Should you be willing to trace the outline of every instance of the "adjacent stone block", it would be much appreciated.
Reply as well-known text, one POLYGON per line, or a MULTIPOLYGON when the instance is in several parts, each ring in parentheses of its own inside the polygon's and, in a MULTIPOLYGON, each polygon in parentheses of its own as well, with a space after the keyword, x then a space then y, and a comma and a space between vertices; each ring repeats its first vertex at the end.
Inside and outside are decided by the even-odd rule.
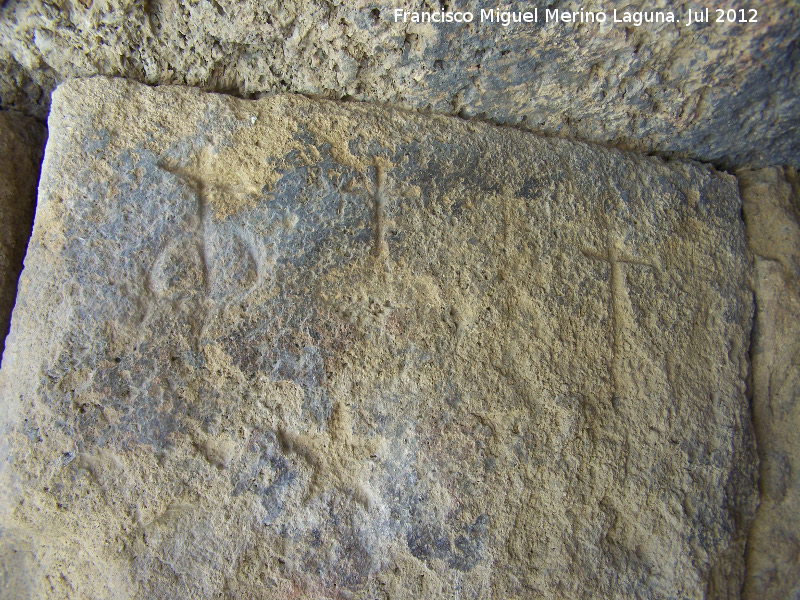
POLYGON ((55 597, 238 598, 736 598, 742 585, 744 543, 757 501, 755 452, 745 389, 752 305, 750 273, 736 179, 700 165, 673 163, 456 120, 282 95, 252 102, 181 89, 97 78, 63 84, 55 94, 35 228, 0 386, 3 409, 3 552, 17 585, 55 597))
POLYGON ((797 435, 800 430, 800 184, 793 170, 771 169, 739 173, 747 228, 748 244, 755 257, 756 319, 751 353, 753 378, 753 414, 761 464, 760 479, 761 501, 748 544, 745 598, 768 600, 799 597, 800 593, 800 564, 797 559, 800 548, 800 454, 797 435))
POLYGON ((17 288, 17 279, 22 268, 22 263, 32 226, 40 162, 44 146, 45 128, 33 119, 11 111, 0 111, 0 356, 3 350, 17 288))
POLYGON ((395 0, 224 0, 68 1, 28 0, 0 5, 0 106, 46 116, 53 87, 66 79, 94 75, 120 76, 150 84, 179 84, 248 96, 265 93, 292 92, 338 99, 350 98, 467 117, 477 117, 557 136, 595 141, 635 150, 686 156, 728 167, 800 164, 800 90, 798 6, 793 0, 763 0, 747 3, 712 4, 642 0, 559 2, 540 0, 505 4, 490 0, 462 0, 446 3, 399 3, 395 0), (473 14, 470 24, 421 22, 426 16, 401 13, 426 12, 439 19, 439 9, 473 14), (510 22, 511 12, 536 11, 536 23, 510 22))

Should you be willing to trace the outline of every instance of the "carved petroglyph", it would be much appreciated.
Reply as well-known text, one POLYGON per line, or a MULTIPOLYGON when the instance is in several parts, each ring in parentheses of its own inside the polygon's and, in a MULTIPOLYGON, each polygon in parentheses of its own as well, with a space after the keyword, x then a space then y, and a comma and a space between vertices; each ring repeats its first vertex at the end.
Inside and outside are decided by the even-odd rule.
POLYGON ((512 191, 506 186, 504 186, 502 197, 503 219, 503 252, 506 256, 509 252, 509 248, 511 232, 509 198, 511 197, 512 191))
POLYGON ((373 164, 374 175, 372 184, 368 183, 369 177, 363 177, 367 182, 365 186, 357 185, 366 196, 365 203, 368 210, 372 241, 371 254, 378 259, 386 254, 385 229, 385 219, 387 176, 388 165, 386 161, 376 157, 373 164))
POLYGON ((612 308, 612 330, 613 334, 612 361, 612 374, 615 391, 615 402, 618 396, 629 397, 634 391, 633 381, 623 364, 626 340, 630 338, 629 333, 634 327, 633 309, 626 285, 626 275, 623 264, 646 266, 658 271, 659 267, 657 262, 653 259, 642 259, 628 254, 626 248, 613 234, 608 234, 607 243, 605 250, 600 251, 583 249, 582 252, 586 257, 608 263, 610 272, 610 285, 612 308))
POLYGON ((262 265, 266 264, 264 246, 260 239, 243 228, 214 222, 209 212, 209 206, 213 199, 230 192, 226 187, 206 181, 191 171, 163 166, 161 167, 187 183, 197 200, 196 210, 191 221, 193 228, 180 240, 169 242, 157 258, 151 270, 151 288, 161 296, 184 292, 190 289, 201 290, 205 298, 223 302, 239 300, 257 289, 264 281, 262 265))
POLYGON ((194 168, 184 169, 160 164, 161 168, 175 176, 191 191, 196 204, 185 216, 185 226, 175 237, 166 241, 149 269, 145 297, 139 300, 145 307, 143 320, 147 321, 155 309, 153 300, 162 299, 171 303, 174 309, 186 314, 203 315, 192 320, 191 335, 194 350, 199 351, 210 324, 230 303, 239 303, 261 288, 269 279, 274 261, 270 259, 264 240, 246 227, 225 221, 219 222, 211 215, 210 204, 223 202, 225 193, 233 193, 228 187, 207 181, 194 168))
POLYGON ((373 245, 372 252, 374 256, 379 257, 383 254, 385 245, 384 238, 383 207, 383 190, 385 179, 385 173, 382 165, 376 163, 375 168, 375 189, 373 195, 371 211, 371 216, 373 232, 373 245))
MULTIPOLYGON (((388 174, 391 164, 386 159, 379 157, 374 157, 372 166, 373 172, 372 177, 366 174, 358 178, 360 181, 352 180, 342 189, 348 193, 356 193, 362 197, 368 211, 369 223, 372 241, 370 252, 375 258, 385 257, 388 250, 386 239, 388 191, 392 187, 388 174)), ((339 204, 338 213, 342 214, 345 203, 344 196, 339 204)))
POLYGON ((378 438, 372 439, 357 435, 353 432, 352 419, 349 406, 339 403, 334 407, 325 431, 317 435, 295 433, 284 430, 279 430, 279 439, 284 449, 295 454, 303 459, 313 471, 310 494, 315 495, 324 493, 328 489, 333 488, 349 496, 369 510, 375 507, 378 496, 369 486, 362 476, 366 461, 377 456, 381 448, 381 444, 378 438))

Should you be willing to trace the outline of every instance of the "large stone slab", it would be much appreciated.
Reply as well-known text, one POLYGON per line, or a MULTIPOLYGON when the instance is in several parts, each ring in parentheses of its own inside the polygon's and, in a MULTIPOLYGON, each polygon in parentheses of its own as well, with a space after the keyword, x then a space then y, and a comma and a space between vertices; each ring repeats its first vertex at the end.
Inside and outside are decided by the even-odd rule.
POLYGON ((800 38, 798 5, 790 0, 762 0, 741 5, 632 0, 537 0, 503 5, 492 0, 467 0, 454 3, 399 3, 393 0, 280 1, 274 0, 152 0, 137 2, 113 0, 31 0, 0 5, 0 105, 46 116, 52 88, 65 79, 97 74, 130 78, 144 83, 188 85, 245 96, 288 91, 339 99, 350 98, 495 121, 554 135, 608 143, 629 149, 684 155, 727 167, 800 164, 800 69, 796 68, 800 38), (424 11, 427 4, 438 17, 438 8, 473 13, 473 24, 414 23, 412 14, 395 22, 395 10, 424 11), (538 23, 501 24, 509 11, 537 11, 538 23), (694 20, 707 7, 709 23, 694 20), (599 12, 607 18, 602 25, 597 22, 599 12))
POLYGON ((800 183, 794 170, 765 169, 739 173, 740 184, 747 227, 748 244, 754 255, 755 264, 756 318, 752 345, 753 413, 761 467, 760 487, 761 501, 748 543, 745 598, 765 600, 800 597, 800 565, 797 560, 800 544, 800 446, 798 438, 800 427, 800 183))
POLYGON ((744 541, 756 504, 756 458, 745 390, 752 302, 737 180, 704 166, 674 163, 459 121, 283 95, 251 102, 179 88, 153 88, 101 78, 65 83, 55 93, 36 222, 0 382, 3 410, 4 548, 16 585, 50 597, 425 598, 736 598, 743 582, 744 541))
POLYGON ((40 162, 44 147, 45 128, 35 120, 13 111, 0 111, 0 357, 3 350, 17 288, 17 279, 22 268, 22 263, 32 226, 40 162))

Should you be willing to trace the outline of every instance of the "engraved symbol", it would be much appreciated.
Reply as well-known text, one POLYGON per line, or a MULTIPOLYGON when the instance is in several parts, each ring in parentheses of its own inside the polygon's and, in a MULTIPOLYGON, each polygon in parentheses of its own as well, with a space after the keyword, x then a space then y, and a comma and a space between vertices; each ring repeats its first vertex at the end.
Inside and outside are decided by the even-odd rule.
MULTIPOLYGON (((415 191, 411 189, 398 189, 397 183, 388 175, 393 164, 384 157, 374 156, 373 161, 373 179, 362 173, 348 183, 344 191, 351 194, 357 194, 364 203, 368 211, 369 222, 372 244, 369 252, 376 258, 385 258, 388 253, 387 233, 391 236, 396 236, 400 233, 391 227, 392 221, 387 218, 390 202, 404 198, 413 198, 419 196, 419 188, 415 191)), ((343 212, 344 202, 339 207, 339 214, 343 212)))
POLYGON ((326 432, 320 435, 293 434, 281 429, 278 438, 285 450, 295 453, 307 463, 313 472, 310 493, 321 494, 328 488, 332 487, 351 497, 369 510, 375 507, 379 497, 364 480, 363 475, 365 459, 374 458, 381 448, 381 443, 373 439, 357 436, 353 431, 349 408, 342 403, 338 403, 331 414, 326 432))
POLYGON ((374 256, 379 257, 383 255, 385 243, 384 239, 383 206, 383 189, 385 182, 385 174, 384 167, 377 160, 374 167, 375 173, 375 187, 372 196, 372 206, 369 207, 373 233, 373 243, 372 252, 374 256))
POLYGON ((151 270, 151 287, 154 292, 171 297, 195 289, 202 289, 204 297, 220 300, 237 300, 255 290, 262 282, 260 245, 256 239, 240 228, 224 224, 215 224, 208 211, 209 199, 232 192, 221 186, 208 182, 188 171, 161 166, 184 181, 194 193, 197 202, 193 228, 183 238, 170 242, 157 258, 151 270))
POLYGON ((509 249, 509 245, 511 233, 509 198, 513 193, 508 186, 504 186, 502 194, 503 222, 503 253, 507 256, 509 249))
POLYGON ((616 393, 623 396, 629 396, 632 391, 632 381, 623 367, 624 340, 626 331, 630 331, 634 326, 634 314, 633 309, 625 282, 626 276, 623 268, 623 264, 647 266, 658 271, 659 267, 655 260, 637 258, 626 253, 625 249, 620 242, 609 235, 607 239, 607 245, 605 251, 581 250, 586 257, 607 262, 610 268, 610 279, 612 310, 613 345, 612 352, 612 372, 616 393))
POLYGON ((260 239, 246 230, 227 221, 215 222, 209 210, 209 201, 222 202, 228 194, 244 195, 226 186, 204 180, 204 174, 210 172, 208 154, 201 154, 194 165, 186 169, 159 165, 164 170, 177 177, 191 192, 196 204, 189 212, 184 230, 164 245, 150 268, 148 280, 151 293, 170 302, 181 312, 205 316, 192 320, 192 338, 195 351, 199 350, 207 328, 214 321, 213 316, 224 308, 226 303, 240 301, 261 287, 264 282, 263 266, 267 264, 266 251, 260 239))

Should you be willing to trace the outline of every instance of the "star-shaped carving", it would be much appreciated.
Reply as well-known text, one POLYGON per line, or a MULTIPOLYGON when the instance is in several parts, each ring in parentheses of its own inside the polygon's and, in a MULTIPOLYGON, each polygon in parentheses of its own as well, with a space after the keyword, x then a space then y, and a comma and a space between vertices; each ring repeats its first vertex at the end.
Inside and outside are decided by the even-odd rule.
POLYGON ((369 438, 357 435, 353 431, 350 409, 345 403, 340 402, 334 408, 324 432, 319 434, 292 433, 284 429, 278 429, 279 441, 286 451, 291 452, 302 458, 313 471, 310 494, 322 494, 328 489, 333 488, 351 497, 369 510, 375 507, 378 500, 377 495, 362 477, 366 460, 375 459, 383 447, 386 440, 369 438))

